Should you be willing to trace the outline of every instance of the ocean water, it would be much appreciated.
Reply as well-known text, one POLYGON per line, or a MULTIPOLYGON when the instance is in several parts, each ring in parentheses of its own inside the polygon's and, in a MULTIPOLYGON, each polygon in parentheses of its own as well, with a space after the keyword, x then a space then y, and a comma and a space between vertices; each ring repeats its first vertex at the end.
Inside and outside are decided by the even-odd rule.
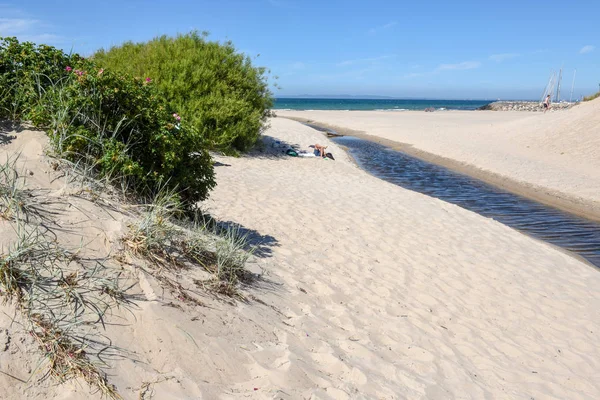
POLYGON ((406 99, 325 99, 291 98, 276 98, 273 109, 304 110, 359 110, 368 111, 379 110, 392 111, 423 110, 430 107, 437 109, 460 110, 474 110, 491 102, 494 100, 424 100, 420 99, 416 100, 406 99))

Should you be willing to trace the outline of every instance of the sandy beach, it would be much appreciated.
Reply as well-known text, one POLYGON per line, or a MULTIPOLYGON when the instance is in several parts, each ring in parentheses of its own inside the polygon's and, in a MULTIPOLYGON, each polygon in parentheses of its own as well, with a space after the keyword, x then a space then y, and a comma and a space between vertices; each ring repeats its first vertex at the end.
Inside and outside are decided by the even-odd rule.
MULTIPOLYGON (((283 282, 284 294, 272 302, 286 314, 285 341, 287 393, 293 386, 291 376, 300 376, 313 382, 315 389, 299 390, 291 398, 316 394, 316 398, 537 398, 593 398, 599 396, 598 373, 591 367, 600 364, 600 355, 592 344, 600 319, 597 309, 600 299, 596 286, 600 281, 598 271, 542 243, 533 240, 498 223, 449 204, 396 187, 365 174, 349 162, 343 152, 331 145, 338 161, 290 159, 244 159, 227 161, 231 166, 218 168, 219 185, 213 197, 212 211, 277 240, 272 256, 263 260, 266 269, 283 282), (266 174, 267 163, 273 163, 276 167, 266 174)), ((311 143, 324 140, 319 133, 278 117, 267 134, 304 148, 311 143)))
MULTIPOLYGON (((217 186, 203 207, 219 220, 236 224, 249 234, 257 248, 250 268, 261 273, 261 279, 243 290, 249 302, 225 302, 203 294, 203 306, 168 306, 177 300, 139 269, 124 264, 119 267, 132 280, 137 306, 113 315, 104 334, 126 353, 107 360, 109 379, 126 399, 595 399, 600 398, 600 348, 596 345, 600 331, 600 272, 555 248, 462 208, 378 180, 356 167, 343 150, 316 131, 290 119, 274 118, 265 136, 264 151, 238 158, 216 156, 217 186), (326 144, 337 160, 288 157, 272 146, 274 140, 308 150, 313 143, 326 144)), ((107 209, 75 197, 68 183, 51 171, 43 152, 46 138, 39 132, 22 132, 1 149, 4 156, 26 148, 19 161, 34 173, 28 184, 62 200, 65 205, 57 210, 62 227, 79 231, 100 255, 115 254, 131 216, 119 207, 107 209)), ((4 305, 0 369, 10 375, 0 374, 0 398, 96 399, 86 386, 72 381, 60 386, 38 383, 35 371, 40 356, 26 333, 10 320, 15 311, 4 305)), ((466 161, 501 160, 499 148, 476 153, 484 141, 495 141, 493 131, 483 129, 484 120, 508 118, 501 124, 534 126, 544 118, 564 118, 560 115, 482 115, 479 125, 464 131, 456 120, 454 132, 463 132, 458 138, 440 134, 458 112, 425 115, 440 126, 438 131, 414 133, 414 146, 432 152, 447 148, 446 157, 462 154, 466 161), (482 132, 481 140, 469 140, 477 132, 482 132)), ((352 114, 310 112, 311 119, 332 115, 326 122, 341 126, 343 114, 356 130, 371 124, 352 114)), ((541 169, 522 169, 522 175, 550 186, 570 179, 550 176, 541 169)), ((596 180, 571 192, 574 196, 593 200, 598 174, 589 172, 596 180)), ((584 180, 582 171, 591 166, 595 148, 589 151, 589 164, 573 165, 563 173, 584 180)), ((539 149, 561 149, 560 139, 545 131, 539 149)), ((515 133, 509 140, 534 144, 533 136, 515 133)), ((587 148, 574 146, 564 152, 583 156, 587 148)), ((381 124, 403 116, 384 114, 381 124)), ((545 165, 535 157, 531 165, 545 165)), ((406 143, 410 137, 393 137, 406 143)), ((371 123, 380 120, 372 113, 371 123)))
POLYGON ((422 158, 474 176, 506 189, 593 219, 600 220, 600 113, 600 102, 594 101, 581 104, 567 111, 540 113, 532 112, 450 111, 427 113, 420 111, 390 112, 366 111, 299 111, 277 110, 276 115, 320 124, 340 132, 375 140, 422 158))
POLYGON ((0 2, 0 400, 600 400, 600 104, 598 22, 600 0, 558 8, 554 4, 447 1, 310 2, 298 0, 149 2, 0 2))

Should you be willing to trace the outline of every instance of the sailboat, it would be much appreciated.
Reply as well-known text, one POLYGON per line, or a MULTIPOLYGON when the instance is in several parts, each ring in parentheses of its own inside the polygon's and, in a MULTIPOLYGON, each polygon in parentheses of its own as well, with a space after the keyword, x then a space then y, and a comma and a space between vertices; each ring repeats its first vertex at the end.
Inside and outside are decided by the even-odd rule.
POLYGON ((541 97, 540 102, 541 104, 545 99, 549 94, 552 98, 552 93, 554 92, 554 88, 556 84, 557 78, 555 71, 551 71, 551 74, 547 85, 541 97))
POLYGON ((560 96, 562 77, 562 72, 563 68, 561 67, 557 76, 556 72, 552 71, 547 85, 540 100, 540 104, 549 94, 552 102, 560 102, 560 96), (555 95, 554 93, 555 87, 556 89, 555 95), (553 97, 554 94, 554 99, 553 97))

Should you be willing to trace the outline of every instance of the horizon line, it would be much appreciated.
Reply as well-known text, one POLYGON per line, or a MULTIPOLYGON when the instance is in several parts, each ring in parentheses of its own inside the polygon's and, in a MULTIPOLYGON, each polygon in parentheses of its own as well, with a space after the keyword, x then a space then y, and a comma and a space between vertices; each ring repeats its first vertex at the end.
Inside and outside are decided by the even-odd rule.
POLYGON ((275 99, 303 99, 326 100, 334 99, 337 100, 439 100, 446 101, 450 100, 459 101, 489 101, 493 102, 500 101, 538 101, 537 99, 527 98, 506 98, 502 99, 498 98, 494 99, 490 98, 447 98, 425 97, 398 97, 361 95, 352 96, 354 95, 284 95, 280 96, 274 96, 275 99))

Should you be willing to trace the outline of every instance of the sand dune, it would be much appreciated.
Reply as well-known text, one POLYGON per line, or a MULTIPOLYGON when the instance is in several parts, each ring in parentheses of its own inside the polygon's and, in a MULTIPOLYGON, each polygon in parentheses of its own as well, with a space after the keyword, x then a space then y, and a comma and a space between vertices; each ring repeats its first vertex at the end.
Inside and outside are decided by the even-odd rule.
MULTIPOLYGON (((596 345, 600 328, 600 272, 550 246, 527 237, 503 225, 447 203, 383 182, 358 169, 342 150, 315 131, 291 120, 275 118, 266 134, 265 151, 241 158, 217 157, 217 187, 203 207, 221 220, 240 224, 259 245, 251 268, 264 271, 263 278, 245 292, 250 302, 231 304, 204 296, 205 307, 167 307, 174 299, 143 273, 123 266, 137 283, 132 290, 140 295, 137 308, 114 317, 118 323, 105 331, 115 344, 128 350, 127 357, 110 360, 109 377, 126 399, 227 399, 242 398, 265 399, 596 399, 600 397, 600 348, 596 345), (327 144, 337 161, 288 157, 270 145, 276 140, 306 149, 313 143, 327 144)), ((91 399, 87 388, 70 383, 59 387, 20 382, 0 374, 0 398, 91 399)), ((3 320, 7 335, 13 338, 4 352, 0 352, 0 369, 25 378, 39 356, 29 342, 19 342, 19 328, 3 320)), ((43 135, 20 134, 15 141, 1 150, 6 153, 38 144, 22 162, 38 166, 31 185, 45 186, 54 176, 43 161, 43 135)), ((110 235, 100 241, 109 253, 119 246, 118 238, 130 218, 125 209, 106 218, 93 204, 76 203, 85 215, 96 215, 88 225, 113 227, 110 235)), ((49 189, 69 203, 68 185, 59 179, 49 189)), ((15 313, 6 304, 3 315, 15 313)))

